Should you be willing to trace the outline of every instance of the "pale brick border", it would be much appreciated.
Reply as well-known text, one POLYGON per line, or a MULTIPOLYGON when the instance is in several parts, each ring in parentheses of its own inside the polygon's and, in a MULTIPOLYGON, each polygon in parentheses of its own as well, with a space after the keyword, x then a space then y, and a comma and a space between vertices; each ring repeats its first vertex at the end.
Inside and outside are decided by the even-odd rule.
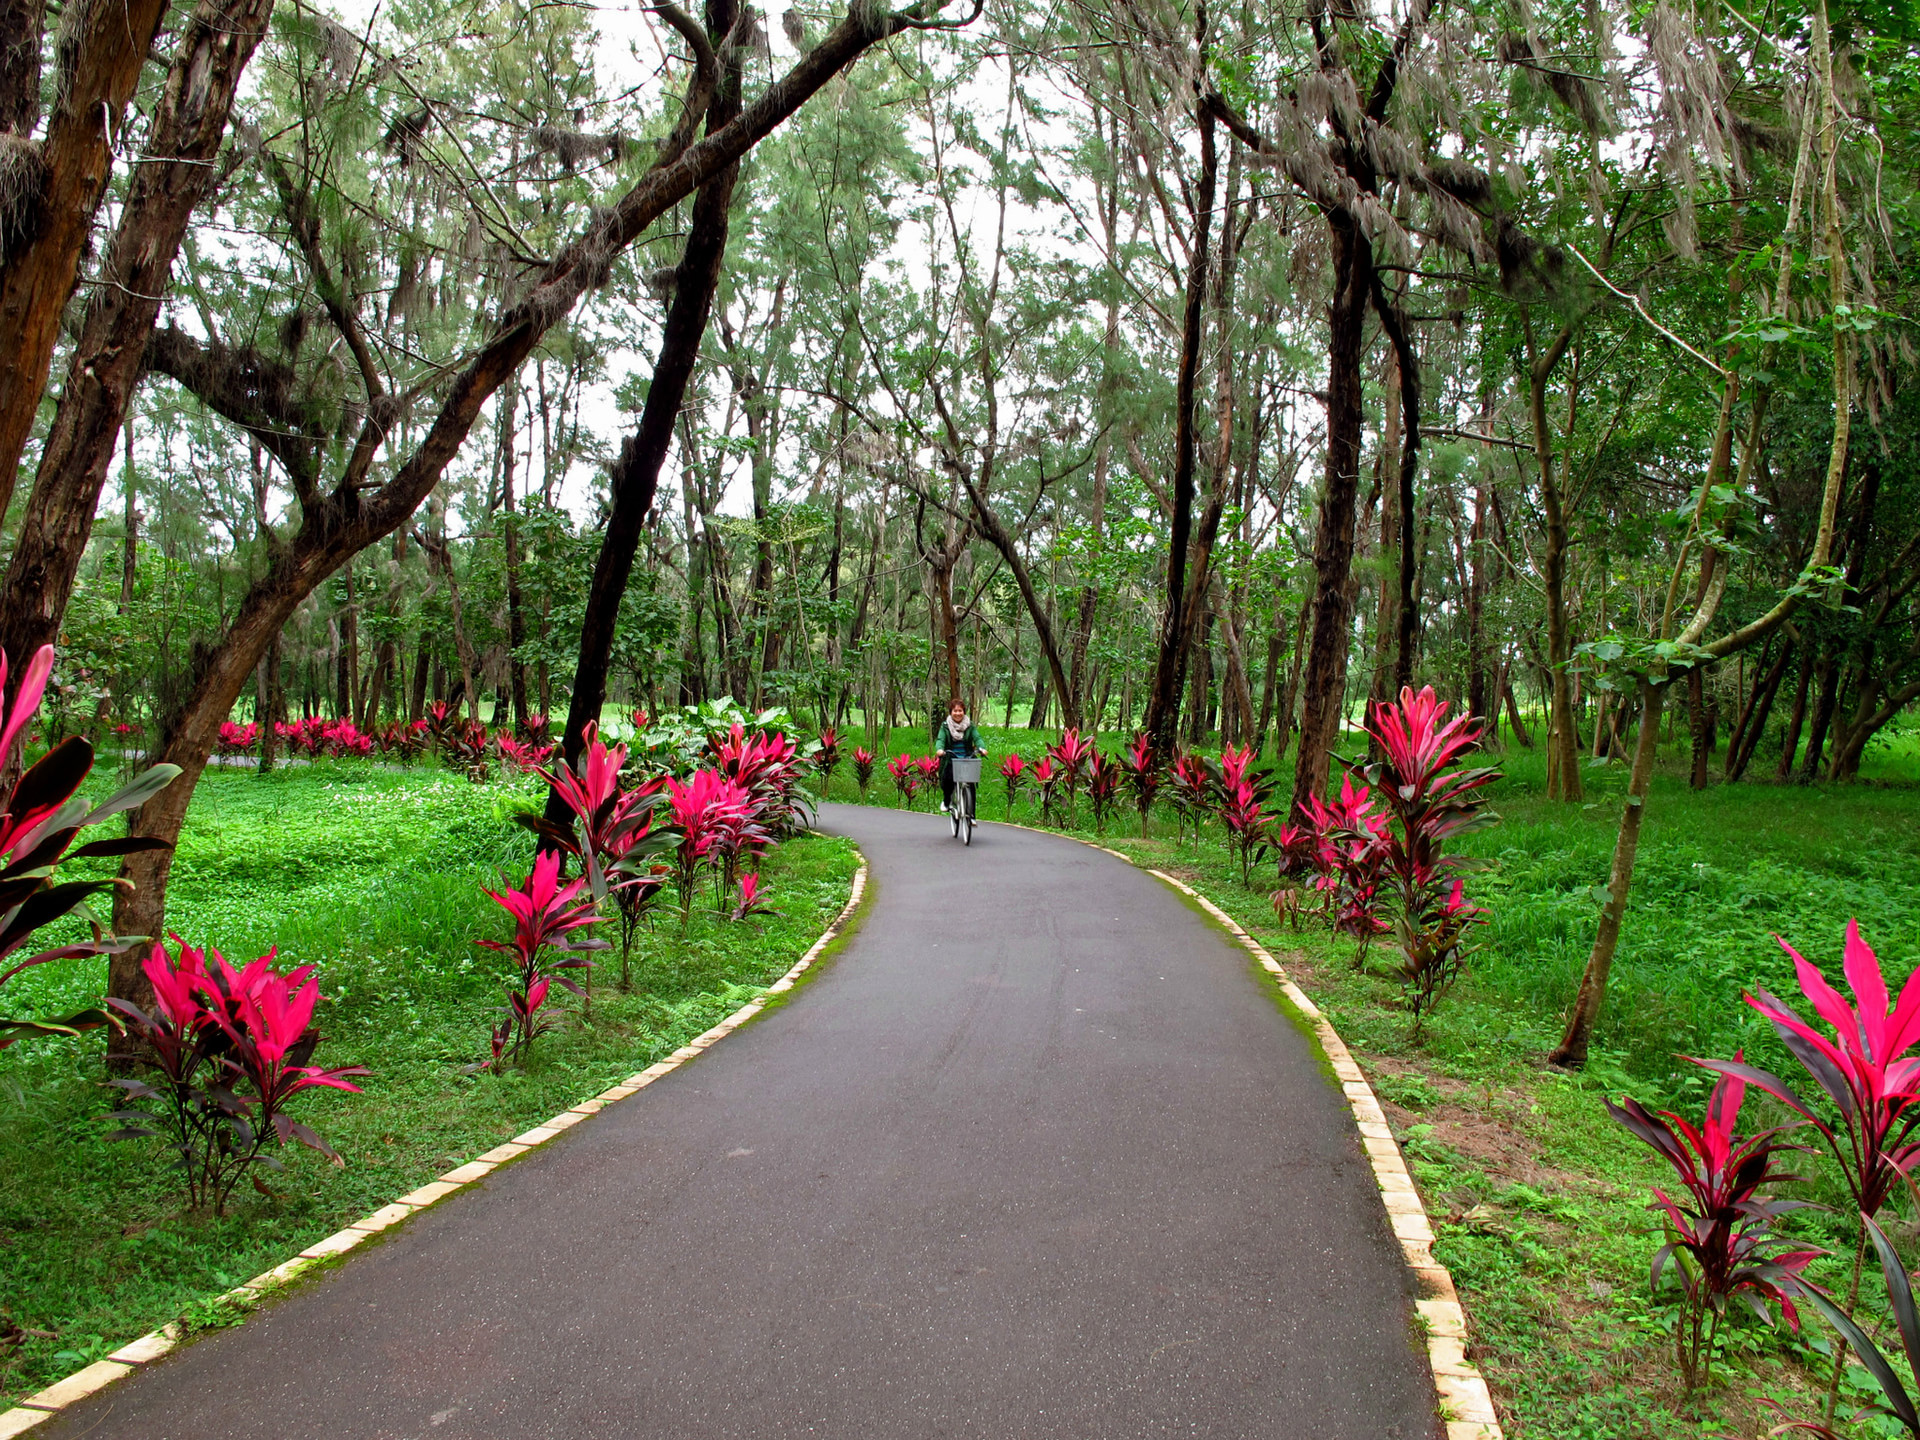
MULTIPOLYGON (((218 1297, 246 1311, 317 1263, 349 1251, 367 1239, 482 1178, 501 1165, 542 1144, 609 1105, 625 1099, 693 1059, 765 1009, 773 996, 789 992, 832 942, 840 936, 863 902, 869 868, 862 856, 854 876, 848 901, 833 921, 796 963, 758 996, 667 1057, 597 1095, 583 1101, 307 1247, 292 1258, 218 1297)), ((175 1349, 184 1335, 176 1322, 149 1333, 0 1413, 0 1440, 11 1440, 70 1406, 175 1349)))
MULTIPOLYGON (((1313 1024, 1319 1044, 1343 1090, 1370 1163, 1391 1227, 1420 1293, 1415 1305, 1426 1331, 1429 1362, 1449 1440, 1505 1440, 1485 1379, 1464 1355, 1468 1336, 1464 1311, 1449 1272, 1432 1254, 1433 1235, 1426 1213, 1397 1144, 1367 1080, 1332 1024, 1272 955, 1233 918, 1196 889, 1162 870, 1146 871, 1192 898, 1242 945, 1278 983, 1285 998, 1313 1024)), ((1130 856, 1081 837, 1003 821, 993 823, 1076 841, 1142 869, 1130 856)))

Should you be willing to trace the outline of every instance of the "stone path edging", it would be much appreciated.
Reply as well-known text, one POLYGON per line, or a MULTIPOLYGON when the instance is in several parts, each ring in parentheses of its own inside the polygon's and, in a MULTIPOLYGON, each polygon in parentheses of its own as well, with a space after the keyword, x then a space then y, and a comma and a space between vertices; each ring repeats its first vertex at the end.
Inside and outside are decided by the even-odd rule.
MULTIPOLYGON (((542 1144, 609 1105, 625 1099, 693 1059, 766 1008, 771 998, 789 991, 843 930, 862 904, 869 870, 863 856, 855 873, 847 904, 792 968, 759 995, 663 1059, 593 1097, 588 1098, 311 1245, 289 1260, 215 1298, 248 1311, 317 1263, 343 1253, 542 1144)), ((11 1440, 68 1407, 171 1352, 185 1338, 177 1321, 147 1334, 0 1413, 0 1440, 11 1440)))
POLYGON ((1278 983, 1287 1000, 1313 1024, 1319 1044, 1344 1092, 1374 1174, 1393 1231, 1421 1294, 1415 1303, 1426 1332, 1429 1361, 1449 1440, 1505 1440, 1485 1379, 1464 1355, 1468 1336, 1464 1312, 1448 1269, 1432 1255, 1433 1234, 1425 1210, 1385 1116, 1363 1073, 1330 1021, 1290 978, 1279 962, 1225 911, 1193 887, 1163 871, 1138 865, 1130 856, 1077 836, 1005 821, 993 823, 1076 841, 1142 869, 1192 898, 1242 945, 1278 983))

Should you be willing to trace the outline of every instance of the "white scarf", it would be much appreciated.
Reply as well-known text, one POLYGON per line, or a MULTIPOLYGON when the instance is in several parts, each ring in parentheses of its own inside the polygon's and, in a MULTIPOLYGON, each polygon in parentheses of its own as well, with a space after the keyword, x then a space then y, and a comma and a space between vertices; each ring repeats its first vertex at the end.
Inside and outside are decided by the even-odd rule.
POLYGON ((970 724, 970 718, 964 716, 957 722, 950 715, 945 723, 949 735, 956 743, 964 740, 970 724))

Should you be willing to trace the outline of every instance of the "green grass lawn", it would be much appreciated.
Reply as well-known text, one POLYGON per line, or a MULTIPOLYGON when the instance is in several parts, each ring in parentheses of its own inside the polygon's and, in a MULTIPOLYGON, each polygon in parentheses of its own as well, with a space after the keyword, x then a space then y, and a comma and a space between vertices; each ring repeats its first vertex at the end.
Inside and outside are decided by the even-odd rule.
MULTIPOLYGON (((540 1041, 526 1066, 494 1075, 461 1073, 487 1053, 486 1033, 501 1005, 504 958, 471 943, 511 933, 507 917, 480 889, 529 864, 532 838, 508 819, 513 805, 534 802, 538 782, 479 786, 431 767, 403 773, 347 762, 324 762, 271 774, 211 770, 201 783, 176 860, 167 924, 194 944, 213 944, 237 964, 279 944, 281 964, 316 963, 322 991, 320 1064, 368 1064, 364 1096, 309 1091, 299 1110, 343 1155, 343 1170, 304 1150, 269 1180, 272 1199, 242 1186, 226 1218, 183 1215, 168 1166, 145 1142, 102 1144, 115 1092, 103 1087, 99 1037, 23 1042, 0 1054, 0 1394, 16 1399, 277 1263, 331 1231, 678 1048, 787 970, 845 904, 858 857, 847 841, 813 836, 777 848, 763 871, 780 917, 729 924, 703 902, 684 941, 672 916, 636 951, 634 990, 617 990, 617 955, 602 954, 589 1022, 577 998, 563 997, 564 1025, 540 1041)), ((32 970, 8 986, 8 1005, 24 1014, 68 1013, 95 1000, 104 985, 104 961, 67 961, 32 970)))
MULTIPOLYGON (((1903 785, 1913 757, 1889 746, 1859 785, 1802 787, 1750 784, 1689 792, 1675 752, 1651 792, 1633 900, 1592 1061, 1579 1076, 1545 1068, 1592 940, 1627 778, 1622 767, 1586 769, 1587 804, 1547 802, 1539 754, 1516 750, 1495 757, 1508 773, 1492 792, 1500 823, 1470 840, 1495 866, 1470 878, 1469 891, 1492 915, 1472 965, 1416 1042, 1383 952, 1365 973, 1354 970, 1354 944, 1313 923, 1294 931, 1270 907, 1271 867, 1245 885, 1216 828, 1183 843, 1157 810, 1145 839, 1130 808, 1095 839, 1196 885, 1266 944, 1327 1012, 1375 1082, 1435 1220, 1439 1255, 1450 1266, 1470 1308, 1476 1351, 1517 1438, 1575 1440, 1752 1435, 1818 1411, 1808 1366, 1827 1363, 1790 1333, 1735 1320, 1714 1390, 1683 1405, 1670 1356, 1675 1293, 1650 1294, 1647 1267, 1662 1238, 1645 1201, 1671 1173, 1605 1115, 1601 1099, 1626 1093, 1697 1116, 1710 1085, 1681 1055, 1730 1056, 1737 1048, 1786 1074, 1794 1065, 1739 997, 1745 987, 1798 996, 1776 932, 1835 974, 1846 920, 1856 916, 1895 985, 1920 958, 1920 789, 1903 785), (1787 1405, 1786 1416, 1764 1409, 1767 1395, 1787 1405)), ((1796 1216, 1795 1235, 1851 1258, 1851 1231, 1827 1213, 1796 1216)), ((991 753, 1038 756, 1050 735, 994 728, 984 732, 991 753)), ((1005 815, 1004 789, 988 761, 978 812, 990 821, 1005 815)), ((1788 1118, 1764 1096, 1749 1099, 1746 1129, 1788 1118)), ((1799 1192, 1846 1213, 1845 1195, 1825 1180, 1799 1192)), ((1878 1394, 1854 1367, 1843 1414, 1878 1394)), ((883 752, 925 751, 923 736, 900 730, 883 752)), ((878 765, 869 801, 900 803, 878 765)), ((834 798, 856 799, 849 762, 834 777, 834 798)), ((1038 825, 1037 805, 1023 797, 1011 818, 1038 825)), ((1823 1278, 1844 1288, 1845 1268, 1828 1261, 1823 1278)))

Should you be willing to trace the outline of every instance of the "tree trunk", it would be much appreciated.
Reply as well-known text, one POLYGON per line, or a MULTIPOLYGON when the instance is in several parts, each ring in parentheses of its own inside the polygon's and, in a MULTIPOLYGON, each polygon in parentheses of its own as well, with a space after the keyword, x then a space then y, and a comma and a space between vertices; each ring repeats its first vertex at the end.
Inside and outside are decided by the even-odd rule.
POLYGON ((1472 526, 1469 534, 1468 553, 1470 572, 1466 609, 1468 670, 1466 692, 1468 713, 1484 723, 1498 721, 1499 696, 1489 697, 1488 686, 1490 665, 1484 625, 1488 572, 1486 553, 1488 509, 1488 488, 1483 472, 1476 477, 1472 526))
POLYGON ((523 737, 529 733, 529 711, 525 664, 518 656, 527 639, 521 585, 521 553, 515 502, 515 417, 520 386, 517 381, 507 386, 499 404, 501 437, 500 444, 501 500, 509 649, 507 667, 515 733, 523 737))
MULTIPOLYGON (((13 181, 33 193, 18 232, 0 244, 0 373, 0 516, 10 507, 23 453, 33 428, 64 315, 110 174, 114 137, 124 132, 125 113, 167 7, 162 0, 124 0, 119 4, 71 5, 62 15, 62 31, 55 46, 54 106, 33 163, 21 162, 13 181)), ((34 59, 15 53, 6 62, 6 75, 25 85, 30 75, 37 80, 40 41, 37 6, 14 4, 7 15, 7 47, 32 43, 34 59)), ((0 104, 16 122, 37 111, 38 85, 32 90, 8 94, 0 104)), ((22 138, 32 127, 29 123, 8 127, 22 138)), ((241 43, 249 54, 258 31, 241 43)), ((129 360, 137 369, 139 344, 129 360)), ((134 176, 137 187, 148 166, 134 176)), ((167 97, 175 93, 170 73, 167 97)))
POLYGON ((1038 592, 1016 539, 1007 529, 972 478, 963 473, 962 478, 970 500, 976 528, 1002 556, 1013 576, 1036 632, 1053 688, 1060 698, 1064 724, 1069 727, 1079 727, 1081 719, 1057 639, 1050 596, 1043 598, 1038 592))
POLYGON ((1427 553, 1425 528, 1416 542, 1413 523, 1416 506, 1415 486, 1419 468, 1421 369, 1406 317, 1376 284, 1374 290, 1375 310, 1394 349, 1400 423, 1400 440, 1396 508, 1400 519, 1399 536, 1396 653, 1393 694, 1412 686, 1419 625, 1420 592, 1416 586, 1417 567, 1427 553))
POLYGON ((1816 780, 1828 732, 1836 706, 1841 667, 1838 658, 1829 650, 1823 650, 1816 665, 1817 684, 1814 707, 1805 750, 1800 763, 1796 783, 1806 784, 1816 780))
POLYGON ((1349 585, 1353 553, 1364 402, 1361 369, 1365 319, 1372 281, 1371 245, 1351 215, 1339 211, 1329 215, 1335 289, 1329 311, 1327 451, 1314 554, 1315 581, 1312 638, 1305 671, 1299 751, 1289 813, 1296 813, 1325 788, 1330 756, 1343 721, 1345 661, 1349 638, 1349 585))
POLYGON ((1501 686, 1507 710, 1509 725, 1517 742, 1525 749, 1531 749, 1533 745, 1531 737, 1524 724, 1511 683, 1510 671, 1503 677, 1501 686))
POLYGON ((1695 666, 1689 673, 1687 683, 1690 754, 1689 787, 1696 792, 1707 788, 1709 776, 1709 746, 1707 710, 1705 695, 1705 677, 1701 666, 1695 666))
POLYGON ((1225 662, 1221 701, 1223 737, 1230 728, 1237 742, 1244 746, 1259 739, 1253 728, 1253 705, 1242 640, 1230 605, 1222 604, 1226 597, 1221 595, 1217 597, 1225 662), (1233 718, 1228 722, 1229 711, 1233 718))
MULTIPOLYGON (((1662 685, 1642 679, 1643 715, 1633 774, 1617 838, 1609 894, 1564 1038, 1552 1057, 1555 1063, 1577 1065, 1585 1061, 1593 1027, 1601 1008, 1631 886, 1648 785, 1654 761, 1662 685)), ((1843 248, 1834 164, 1838 123, 1824 0, 1814 11, 1812 64, 1822 89, 1821 140, 1829 298, 1836 311, 1846 303, 1847 267, 1843 248)), ((1852 358, 1847 335, 1836 324, 1833 336, 1834 421, 1818 527, 1804 573, 1815 573, 1828 563, 1844 480, 1850 436, 1852 358)), ((1797 599, 1790 593, 1763 616, 1705 647, 1714 659, 1721 659, 1759 640, 1786 621, 1797 599)), ((1693 617, 1673 638, 1684 644, 1701 643, 1724 588, 1724 569, 1714 589, 1707 586, 1718 552, 1709 542, 1701 557, 1701 600, 1693 617)), ((1711 464, 1700 488, 1700 505, 1724 473, 1730 442, 1729 416, 1738 384, 1738 373, 1727 376, 1723 393, 1722 422, 1711 464)), ((1682 578, 1684 556, 1673 572, 1668 605, 1682 578)), ((1672 634, 1663 617, 1658 634, 1663 640, 1672 634)), ((1783 266, 1780 289, 1784 298, 1787 273, 1783 266)))
POLYGON ((124 614, 133 601, 137 580, 139 527, 141 515, 137 507, 137 478, 131 432, 125 432, 124 498, 124 520, 119 613, 124 614))
POLYGON ((1629 787, 1612 862, 1607 902, 1603 908, 1593 953, 1586 968, 1561 1043, 1550 1055, 1551 1063, 1567 1067, 1582 1066, 1587 1058, 1592 1030, 1598 1018, 1626 910, 1658 741, 1659 721, 1667 686, 1640 682, 1641 717, 1629 787))
POLYGON ((962 695, 958 624, 953 597, 953 562, 944 560, 946 552, 942 550, 931 567, 933 583, 930 598, 938 639, 936 659, 944 662, 945 679, 944 694, 938 699, 943 705, 962 695))
MULTIPOLYGON (((654 370, 639 425, 624 444, 609 477, 613 503, 596 562, 584 614, 580 644, 563 741, 563 759, 570 767, 585 749, 585 726, 597 722, 603 705, 619 606, 632 572, 644 521, 654 501, 660 473, 700 350, 720 278, 728 235, 728 215, 738 171, 732 164, 701 187, 697 195, 654 370)), ((710 136, 738 115, 744 50, 732 48, 707 121, 710 136)), ((706 17, 708 31, 717 41, 734 27, 738 0, 709 0, 706 17)), ((556 823, 569 823, 571 815, 557 793, 549 793, 545 816, 556 823)))
POLYGON ((430 657, 430 649, 427 636, 423 632, 418 643, 408 710, 408 722, 412 723, 424 718, 430 675, 435 666, 430 657))
MULTIPOLYGON (((1096 554, 1089 558, 1089 573, 1081 586, 1077 609, 1077 621, 1073 635, 1067 681, 1075 698, 1075 711, 1084 711, 1088 680, 1087 660, 1101 593, 1094 577, 1097 572, 1098 551, 1103 540, 1108 482, 1109 444, 1103 439, 1099 442, 1095 458, 1091 504, 1091 542, 1096 554)), ((1108 326, 1109 344, 1115 327, 1115 306, 1110 302, 1108 326)))
POLYGON ((342 613, 342 636, 341 659, 343 666, 342 701, 342 717, 352 722, 361 712, 361 678, 359 652, 359 611, 355 570, 357 556, 344 567, 346 603, 342 613))
POLYGON ((1308 627, 1313 611, 1313 598, 1309 595, 1304 597, 1295 621, 1292 654, 1286 683, 1276 717, 1275 765, 1283 759, 1296 727, 1294 718, 1298 701, 1304 662, 1307 651, 1308 627))
POLYGON ((44 16, 44 0, 5 0, 0 5, 0 131, 25 139, 33 131, 39 112, 44 16))
POLYGON ((1814 648, 1810 641, 1801 646, 1802 654, 1795 697, 1783 738, 1783 748, 1776 772, 1776 779, 1784 781, 1791 777, 1805 719, 1808 698, 1815 665, 1814 648))
POLYGON ((1197 384, 1210 264, 1210 246, 1217 168, 1214 113, 1204 104, 1198 106, 1200 165, 1194 205, 1194 236, 1189 259, 1180 357, 1176 380, 1176 436, 1165 610, 1145 725, 1156 754, 1165 760, 1174 753, 1186 659, 1185 645, 1191 630, 1185 611, 1189 590, 1187 572, 1197 456, 1197 384))
POLYGON ((1254 747, 1257 753, 1264 751, 1267 735, 1273 722, 1279 664, 1284 648, 1284 635, 1278 622, 1279 618, 1277 614, 1271 617, 1267 646, 1259 719, 1255 732, 1254 747))
POLYGON ((278 745, 278 735, 274 727, 284 708, 281 690, 281 636, 276 633, 271 639, 259 664, 256 718, 260 728, 260 756, 257 769, 260 774, 270 773, 274 768, 278 745))
POLYGON ((1753 686, 1731 732, 1723 768, 1726 780, 1733 783, 1742 777, 1760 737, 1763 733, 1780 683, 1788 666, 1794 648, 1790 641, 1781 644, 1776 654, 1770 654, 1772 643, 1771 638, 1756 664, 1753 686))
MULTIPOLYGON (((267 26, 273 0, 201 0, 181 35, 147 137, 148 160, 135 168, 98 284, 92 287, 0 595, 0 650, 24 656, 57 639, 176 256, 192 215, 218 176, 216 160, 239 81, 267 26)), ((92 180, 73 190, 50 174, 43 233, 28 254, 0 269, 0 349, 10 360, 0 371, 0 514, 5 514, 25 438, 46 379, 56 323, 73 283, 78 250, 61 260, 65 226, 78 222, 81 241, 90 227, 94 201, 79 198, 92 180), (12 307, 44 303, 52 312, 38 321, 12 307), (13 406, 25 406, 19 425, 13 406)), ((86 44, 114 53, 142 23, 151 37, 150 0, 136 0, 132 7, 73 12, 106 19, 107 37, 92 34, 99 18, 88 18, 86 44)), ((83 120, 53 122, 98 128, 104 103, 117 115, 127 100, 98 101, 83 120)), ((105 183, 108 155, 103 135, 96 155, 99 185, 105 183)), ((113 55, 81 58, 79 67, 113 64, 113 55)), ((137 74, 146 43, 141 42, 125 81, 137 74)), ((134 516, 129 452, 129 515, 134 516)))
POLYGON ((422 533, 417 537, 432 561, 437 564, 448 589, 450 622, 461 669, 461 693, 468 708, 469 721, 476 722, 480 720, 481 693, 479 683, 478 660, 464 623, 462 603, 449 544, 443 536, 432 536, 422 533))

